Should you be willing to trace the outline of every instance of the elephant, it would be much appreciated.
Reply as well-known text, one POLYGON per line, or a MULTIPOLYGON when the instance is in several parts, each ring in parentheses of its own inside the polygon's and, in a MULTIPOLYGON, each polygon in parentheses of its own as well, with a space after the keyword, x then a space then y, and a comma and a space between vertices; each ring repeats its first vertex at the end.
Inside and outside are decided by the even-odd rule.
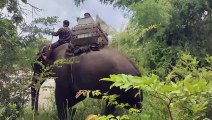
MULTIPOLYGON (((109 89, 112 82, 104 81, 99 80, 103 78, 108 78, 112 74, 127 74, 135 76, 141 76, 140 72, 133 62, 127 57, 121 53, 116 50, 109 47, 105 47, 97 51, 92 51, 81 54, 77 56, 78 62, 71 64, 64 63, 59 67, 54 67, 53 71, 55 79, 55 98, 58 114, 60 120, 67 120, 67 109, 64 108, 70 108, 79 102, 86 98, 82 94, 76 99, 76 93, 80 90, 99 90, 103 93, 106 92, 110 95, 115 94, 120 95, 116 99, 118 103, 128 103, 132 107, 141 108, 141 103, 143 99, 143 95, 141 91, 140 96, 134 96, 141 90, 135 89, 131 89, 126 92, 116 87, 109 89)), ((65 55, 66 51, 69 46, 69 43, 66 43, 53 50, 51 56, 48 60, 44 60, 40 54, 37 60, 41 62, 44 66, 48 66, 53 64, 56 60, 65 58, 66 59, 71 59, 72 57, 65 55)), ((38 107, 39 87, 37 90, 34 86, 35 83, 40 82, 41 85, 44 81, 38 81, 35 76, 40 75, 42 71, 40 64, 35 63, 33 68, 34 72, 34 77, 33 75, 32 81, 33 85, 31 86, 32 108, 35 112, 38 112, 38 107)), ((114 112, 115 108, 114 106, 107 106, 104 114, 110 114, 114 112)), ((95 98, 102 98, 100 97, 96 97, 92 96, 95 98)))

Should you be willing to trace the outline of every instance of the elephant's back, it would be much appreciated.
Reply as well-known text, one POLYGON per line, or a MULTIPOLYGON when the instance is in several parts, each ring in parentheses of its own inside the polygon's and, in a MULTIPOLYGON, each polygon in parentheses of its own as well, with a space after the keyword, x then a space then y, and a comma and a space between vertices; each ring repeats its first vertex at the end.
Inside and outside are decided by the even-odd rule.
POLYGON ((140 75, 139 71, 138 70, 132 62, 127 57, 116 50, 111 48, 105 47, 107 48, 104 48, 99 51, 94 51, 87 53, 85 53, 79 56, 79 63, 74 64, 73 70, 75 74, 74 75, 78 76, 75 78, 79 79, 80 83, 78 83, 78 86, 84 87, 88 89, 95 89, 97 87, 104 87, 108 89, 109 84, 101 82, 98 81, 102 78, 109 77, 110 74, 125 74, 136 75, 136 76, 140 75))
POLYGON ((106 47, 98 51, 93 51, 89 53, 81 55, 80 58, 80 60, 83 65, 92 67, 93 66, 99 67, 103 69, 104 68, 112 68, 109 71, 116 73, 122 73, 129 74, 138 75, 138 70, 134 64, 128 57, 116 50, 108 47, 106 47))
MULTIPOLYGON (((121 73, 125 74, 140 75, 139 71, 133 62, 125 55, 121 53, 117 50, 109 47, 103 47, 105 48, 98 50, 100 51, 93 51, 86 53, 84 53, 79 56, 77 56, 79 59, 79 63, 74 66, 77 66, 77 69, 85 70, 89 69, 89 71, 99 71, 110 72, 110 74, 121 74, 121 73)), ((55 58, 58 59, 65 58, 65 52, 68 47, 68 44, 63 44, 65 45, 62 45, 57 48, 56 49, 57 52, 55 58)))

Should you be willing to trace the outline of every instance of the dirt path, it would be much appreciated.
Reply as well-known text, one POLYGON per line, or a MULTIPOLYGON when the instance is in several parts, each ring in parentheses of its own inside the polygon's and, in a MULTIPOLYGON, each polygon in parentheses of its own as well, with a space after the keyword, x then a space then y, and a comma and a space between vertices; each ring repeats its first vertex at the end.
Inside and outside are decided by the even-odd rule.
POLYGON ((42 108, 42 107, 44 108, 48 108, 48 106, 50 106, 55 103, 53 103, 55 98, 54 97, 55 85, 55 81, 53 79, 50 79, 46 80, 42 86, 41 85, 39 100, 39 107, 42 108))

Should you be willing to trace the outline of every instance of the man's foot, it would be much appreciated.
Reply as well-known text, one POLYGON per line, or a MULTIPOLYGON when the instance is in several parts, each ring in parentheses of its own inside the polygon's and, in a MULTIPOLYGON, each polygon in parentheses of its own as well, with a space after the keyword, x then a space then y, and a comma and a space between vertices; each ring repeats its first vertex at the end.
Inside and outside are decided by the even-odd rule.
POLYGON ((52 51, 52 49, 47 49, 49 50, 46 50, 44 55, 43 56, 43 57, 45 60, 50 59, 52 51))
POLYGON ((46 60, 47 58, 47 56, 43 56, 43 59, 46 60))
POLYGON ((65 54, 68 56, 74 56, 74 53, 66 52, 65 54))

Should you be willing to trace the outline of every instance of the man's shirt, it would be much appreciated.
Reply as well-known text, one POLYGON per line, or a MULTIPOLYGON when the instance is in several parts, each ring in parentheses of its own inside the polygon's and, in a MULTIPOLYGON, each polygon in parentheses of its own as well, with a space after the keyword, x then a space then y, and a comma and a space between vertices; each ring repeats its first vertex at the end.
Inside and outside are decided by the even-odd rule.
POLYGON ((62 42, 66 42, 70 41, 71 37, 71 29, 68 27, 62 27, 64 28, 60 28, 57 32, 53 32, 52 36, 53 35, 54 36, 59 36, 59 41, 62 42))

